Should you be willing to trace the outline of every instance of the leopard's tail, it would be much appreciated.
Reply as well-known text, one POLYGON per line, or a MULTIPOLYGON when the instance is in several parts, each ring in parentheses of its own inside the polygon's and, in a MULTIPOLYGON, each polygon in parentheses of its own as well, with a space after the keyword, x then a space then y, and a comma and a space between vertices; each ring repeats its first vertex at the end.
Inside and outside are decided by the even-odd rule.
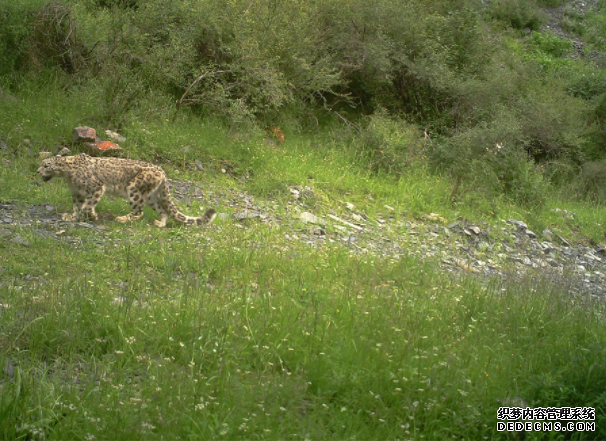
POLYGON ((193 217, 187 216, 180 212, 174 204, 172 200, 167 182, 166 181, 160 185, 162 185, 161 193, 163 193, 162 198, 165 202, 168 213, 173 219, 187 225, 199 225, 211 223, 216 216, 216 211, 210 207, 204 214, 198 217, 193 217))

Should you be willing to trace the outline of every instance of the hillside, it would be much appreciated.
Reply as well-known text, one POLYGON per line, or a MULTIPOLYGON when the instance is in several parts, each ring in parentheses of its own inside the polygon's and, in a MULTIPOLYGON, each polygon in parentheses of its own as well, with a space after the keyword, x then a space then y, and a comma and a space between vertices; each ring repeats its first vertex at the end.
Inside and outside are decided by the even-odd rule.
POLYGON ((600 439, 606 437, 605 217, 606 151, 606 2, 599 0, 316 1, 68 0, 61 2, 21 0, 0 4, 0 356, 0 439, 511 439, 600 439), (115 220, 130 210, 125 200, 104 195, 98 206, 99 220, 62 221, 73 205, 65 180, 43 181, 36 173, 42 157, 68 148, 71 156, 83 148, 70 140, 76 126, 91 126, 105 139, 105 129, 122 134, 120 156, 154 162, 166 171, 177 208, 193 217, 212 207, 219 213, 211 226, 185 227, 171 220, 165 229, 152 225, 158 215, 147 207, 142 219, 124 225, 115 220), (497 410, 503 406, 540 408, 579 407, 595 409, 594 430, 509 433, 497 430, 497 410))

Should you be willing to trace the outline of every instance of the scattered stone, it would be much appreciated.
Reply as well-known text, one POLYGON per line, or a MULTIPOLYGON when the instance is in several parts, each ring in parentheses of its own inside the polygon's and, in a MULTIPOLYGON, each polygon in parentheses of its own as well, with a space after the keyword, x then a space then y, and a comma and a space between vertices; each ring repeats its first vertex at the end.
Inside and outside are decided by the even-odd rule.
POLYGON ((65 147, 63 149, 58 152, 59 157, 60 156, 64 156, 70 153, 71 152, 69 148, 65 147))
POLYGON ((300 195, 299 190, 293 187, 289 188, 290 192, 295 199, 298 199, 300 195))
POLYGON ((80 126, 73 129, 72 134, 72 143, 76 144, 88 142, 89 143, 96 143, 97 139, 97 135, 95 129, 90 127, 84 126, 80 126))
POLYGON ((52 156, 54 155, 50 152, 46 151, 40 151, 38 155, 39 159, 43 160, 52 156))
MULTIPOLYGON (((349 248, 351 253, 372 253, 386 257, 415 256, 420 259, 430 259, 443 263, 443 270, 449 272, 468 272, 483 278, 496 276, 505 279, 520 277, 526 273, 539 270, 558 283, 567 267, 573 268, 573 273, 566 273, 565 285, 572 295, 585 294, 596 296, 606 296, 606 247, 599 245, 592 247, 555 245, 548 241, 542 242, 528 237, 524 229, 505 228, 493 230, 486 223, 482 228, 465 221, 452 222, 448 228, 425 221, 415 222, 380 216, 370 218, 342 207, 350 223, 334 215, 329 218, 337 221, 327 229, 325 221, 308 212, 301 212, 300 203, 293 201, 283 207, 273 201, 258 201, 247 193, 234 190, 201 190, 205 185, 169 180, 175 201, 181 203, 185 200, 198 200, 201 205, 226 205, 235 211, 234 217, 240 220, 257 218, 273 227, 284 228, 289 240, 296 240, 315 247, 330 243, 338 243, 349 248), (295 233, 299 219, 320 225, 312 225, 295 233), (350 222, 361 222, 361 218, 367 221, 363 228, 350 222), (445 238, 451 231, 456 234, 454 240, 445 238), (474 228, 481 228, 478 235, 474 228)), ((27 218, 36 234, 42 237, 59 239, 67 244, 79 245, 83 239, 67 236, 62 230, 67 228, 59 215, 46 204, 29 205, 27 218)), ((0 222, 14 225, 23 223, 22 207, 15 204, 0 202, 0 222)), ((101 233, 101 228, 94 223, 68 223, 73 227, 85 227, 101 233)), ((0 229, 0 236, 9 241, 16 235, 13 229, 0 229)), ((302 199, 308 187, 296 186, 302 199)), ((232 215, 223 213, 218 216, 226 220, 232 215)), ((235 228, 246 228, 241 223, 234 223, 235 228)), ((98 236, 86 240, 100 242, 98 236)))
POLYGON ((388 211, 392 211, 392 212, 396 210, 392 207, 388 205, 384 205, 384 209, 385 207, 388 211))
POLYGON ((527 230, 528 228, 527 224, 521 221, 511 219, 507 221, 509 223, 516 226, 518 229, 519 230, 527 230))
POLYGON ((126 140, 126 138, 116 132, 109 130, 105 130, 105 134, 106 134, 108 138, 114 141, 119 143, 127 141, 126 140))
POLYGON ((200 171, 204 170, 204 166, 203 165, 199 159, 195 159, 194 164, 195 162, 195 167, 200 171))
POLYGON ((353 204, 349 202, 344 203, 346 204, 346 206, 349 210, 353 210, 355 208, 354 204, 353 204))
POLYGON ((524 231, 527 236, 533 239, 537 239, 535 238, 537 237, 535 233, 528 229, 524 229, 526 230, 524 231))
POLYGON ((542 236, 548 241, 552 241, 553 239, 553 234, 549 229, 545 228, 542 233, 542 236))
POLYGON ((9 356, 6 356, 4 362, 3 373, 7 375, 8 377, 12 379, 14 377, 14 373, 16 365, 13 361, 9 356))
POLYGON ((469 229, 472 232, 476 235, 480 235, 481 231, 481 229, 479 227, 475 226, 470 226, 469 229))
POLYGON ((254 212, 242 213, 234 213, 233 215, 235 219, 240 221, 249 219, 258 218, 262 218, 263 216, 260 212, 256 211, 252 211, 254 212))
POLYGON ((474 273, 478 273, 479 271, 471 266, 466 262, 463 260, 459 259, 455 259, 454 261, 457 266, 466 271, 469 271, 474 273))
POLYGON ((223 221, 227 221, 225 220, 229 219, 229 214, 227 213, 218 213, 217 216, 217 218, 223 221))
POLYGON ((558 239, 565 245, 568 247, 571 247, 570 243, 563 238, 562 236, 558 235, 557 234, 558 239))
POLYGON ((351 216, 356 222, 363 222, 363 217, 355 213, 352 213, 351 216))
POLYGON ((48 212, 52 212, 56 210, 56 207, 55 207, 51 205, 46 205, 45 207, 48 212))
POLYGON ((300 215, 301 220, 315 224, 324 225, 327 223, 324 219, 320 218, 309 212, 302 212, 300 215))
MULTIPOLYGON (((350 227, 355 229, 362 232, 363 228, 359 226, 346 221, 338 217, 331 214, 330 214, 327 216, 334 220, 350 227)), ((379 222, 381 221, 380 219, 379 222)))
POLYGON ((437 221, 442 222, 446 222, 446 220, 438 214, 434 213, 429 213, 431 214, 424 214, 423 217, 424 218, 431 221, 435 222, 437 221))
POLYGON ((11 239, 12 242, 28 247, 30 246, 30 243, 21 237, 17 235, 11 239))

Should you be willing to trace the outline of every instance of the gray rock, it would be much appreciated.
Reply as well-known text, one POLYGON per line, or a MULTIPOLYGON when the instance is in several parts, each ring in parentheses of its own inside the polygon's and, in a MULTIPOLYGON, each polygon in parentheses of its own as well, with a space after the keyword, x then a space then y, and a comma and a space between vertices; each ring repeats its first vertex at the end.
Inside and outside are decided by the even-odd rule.
POLYGON ((85 126, 80 126, 73 129, 72 134, 72 142, 76 144, 79 143, 88 142, 95 143, 97 139, 96 131, 93 128, 85 126))
POLYGON ((28 247, 30 246, 30 243, 21 237, 17 235, 11 239, 12 242, 28 247))
POLYGON ((239 221, 244 220, 257 218, 264 219, 268 217, 267 214, 261 213, 258 211, 251 211, 253 212, 243 213, 234 213, 234 218, 239 221))
POLYGON ((13 378, 16 365, 15 364, 12 359, 8 356, 6 356, 5 359, 3 370, 4 374, 6 374, 9 378, 13 378))
POLYGON ((479 227, 475 226, 470 226, 469 229, 472 232, 477 235, 479 235, 481 233, 481 229, 479 227))
POLYGON ((529 227, 524 222, 516 220, 511 219, 507 221, 507 222, 515 226, 519 229, 521 230, 525 230, 529 227))
POLYGON ((533 239, 535 239, 537 237, 535 233, 528 229, 524 229, 526 230, 524 231, 527 236, 533 239))
POLYGON ((110 140, 117 142, 122 142, 126 141, 126 138, 116 132, 114 132, 110 130, 105 130, 105 133, 110 140))
POLYGON ((71 152, 69 148, 65 147, 60 151, 58 153, 59 156, 63 156, 69 154, 71 152))
POLYGON ((12 231, 8 229, 2 228, 0 228, 0 237, 4 238, 8 237, 12 235, 12 231))
POLYGON ((320 218, 309 212, 302 212, 300 215, 301 220, 315 224, 322 225, 326 225, 326 221, 324 219, 320 218))
POLYGON ((542 233, 542 235, 546 240, 551 241, 553 240, 553 234, 549 229, 545 228, 542 233))
POLYGON ((571 247, 570 243, 563 238, 562 236, 558 235, 557 234, 558 239, 565 245, 568 247, 571 247))
POLYGON ((195 159, 194 164, 195 162, 195 167, 200 171, 204 170, 204 166, 203 165, 199 159, 195 159))

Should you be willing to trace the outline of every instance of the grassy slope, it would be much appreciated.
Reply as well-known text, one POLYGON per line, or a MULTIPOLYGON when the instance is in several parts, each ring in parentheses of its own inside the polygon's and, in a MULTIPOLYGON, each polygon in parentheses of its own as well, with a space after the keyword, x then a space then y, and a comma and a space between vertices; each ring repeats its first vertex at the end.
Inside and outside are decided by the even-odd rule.
MULTIPOLYGON (((149 225, 151 213, 129 227, 108 222, 106 234, 77 227, 64 235, 83 239, 77 245, 39 235, 29 226, 14 230, 32 246, 0 241, 0 304, 0 360, 8 356, 16 366, 13 381, 1 376, 0 433, 8 439, 44 431, 47 439, 260 439, 372 439, 499 439, 494 427, 499 400, 520 395, 532 406, 602 406, 598 427, 604 435, 603 393, 606 374, 606 336, 602 305, 587 305, 543 281, 529 281, 513 286, 451 278, 436 271, 430 263, 350 255, 339 246, 317 249, 283 240, 284 232, 261 224, 243 230, 227 221, 209 230, 189 230, 175 226, 161 231, 149 225)), ((371 215, 387 203, 408 218, 435 211, 452 221, 459 216, 492 222, 511 216, 528 222, 535 231, 547 226, 570 236, 601 239, 604 208, 554 199, 544 205, 577 211, 578 220, 570 225, 545 208, 528 211, 502 201, 455 207, 446 204, 453 184, 426 173, 421 166, 398 179, 372 176, 359 166, 354 153, 325 132, 312 136, 287 135, 287 143, 277 151, 268 147, 261 136, 231 136, 214 123, 187 117, 172 124, 159 117, 125 128, 128 156, 172 160, 165 167, 172 179, 189 178, 247 190, 284 201, 288 185, 312 185, 316 195, 314 211, 324 214, 346 199, 371 215), (202 173, 187 167, 197 157, 210 166, 202 173), (226 161, 235 167, 235 177, 226 176, 218 170, 226 161)), ((94 112, 93 104, 50 88, 23 90, 0 101, 0 137, 20 153, 0 152, 0 160, 11 162, 0 169, 1 199, 29 203, 49 202, 66 212, 70 198, 63 182, 34 186, 37 151, 54 144, 94 112)), ((99 210, 117 213, 126 209, 124 202, 105 199, 99 210)), ((531 439, 557 439, 549 434, 532 434, 531 439)))

